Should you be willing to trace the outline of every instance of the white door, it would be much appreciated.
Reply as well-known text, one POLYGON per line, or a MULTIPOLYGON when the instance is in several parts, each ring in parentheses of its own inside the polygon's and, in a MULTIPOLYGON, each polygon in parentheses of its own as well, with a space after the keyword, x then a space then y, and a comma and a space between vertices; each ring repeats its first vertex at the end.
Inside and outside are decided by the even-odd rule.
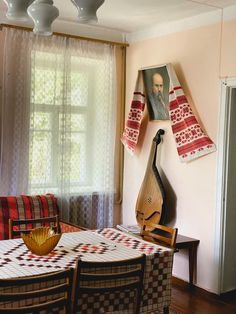
POLYGON ((236 289, 236 79, 230 79, 229 81, 223 83, 222 94, 222 105, 224 108, 224 113, 221 117, 220 130, 221 135, 218 143, 219 149, 219 154, 222 153, 223 159, 219 158, 219 162, 222 163, 222 167, 218 162, 219 169, 218 178, 221 178, 220 191, 218 190, 221 194, 220 211, 220 226, 221 232, 219 249, 220 247, 220 260, 219 293, 224 293, 236 289))

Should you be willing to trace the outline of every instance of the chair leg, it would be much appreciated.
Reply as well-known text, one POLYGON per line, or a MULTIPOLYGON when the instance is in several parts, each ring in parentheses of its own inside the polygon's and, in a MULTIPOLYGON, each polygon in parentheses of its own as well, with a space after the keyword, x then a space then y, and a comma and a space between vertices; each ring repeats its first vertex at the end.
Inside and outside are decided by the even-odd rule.
POLYGON ((169 307, 164 307, 163 310, 163 314, 169 314, 169 307))

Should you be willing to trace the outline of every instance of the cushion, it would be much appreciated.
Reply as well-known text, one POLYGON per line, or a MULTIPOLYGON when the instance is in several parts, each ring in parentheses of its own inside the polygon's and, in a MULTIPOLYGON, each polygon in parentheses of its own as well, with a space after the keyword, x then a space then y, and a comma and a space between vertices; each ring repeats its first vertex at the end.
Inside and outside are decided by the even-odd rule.
MULTIPOLYGON (((0 197, 0 240, 4 240, 9 239, 9 218, 14 219, 34 219, 52 216, 59 215, 59 210, 55 196, 52 194, 47 194, 45 195, 31 195, 9 196, 4 196, 0 197)), ((29 225, 27 226, 30 230, 33 227, 29 225)))
POLYGON ((84 229, 78 226, 73 225, 68 223, 62 222, 60 222, 60 226, 61 230, 62 233, 77 232, 81 231, 82 230, 84 229))

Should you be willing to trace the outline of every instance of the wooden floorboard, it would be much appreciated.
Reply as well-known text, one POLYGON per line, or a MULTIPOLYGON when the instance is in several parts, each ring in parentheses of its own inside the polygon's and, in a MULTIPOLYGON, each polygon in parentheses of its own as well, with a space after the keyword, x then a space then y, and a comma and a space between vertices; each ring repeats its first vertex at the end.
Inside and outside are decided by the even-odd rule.
POLYGON ((173 278, 172 283, 172 302, 170 308, 179 314, 236 314, 236 293, 228 294, 222 297, 216 295, 199 288, 190 288, 188 284, 179 279, 173 278))

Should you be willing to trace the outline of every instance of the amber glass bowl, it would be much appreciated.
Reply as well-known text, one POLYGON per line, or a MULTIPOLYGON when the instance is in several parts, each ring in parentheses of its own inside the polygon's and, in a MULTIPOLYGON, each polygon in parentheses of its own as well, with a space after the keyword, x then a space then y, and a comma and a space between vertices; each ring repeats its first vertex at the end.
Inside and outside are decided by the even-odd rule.
POLYGON ((61 238, 61 234, 55 234, 53 230, 49 227, 40 227, 35 229, 28 235, 21 233, 21 236, 25 244, 30 251, 34 254, 41 256, 49 254, 56 246, 61 238))

